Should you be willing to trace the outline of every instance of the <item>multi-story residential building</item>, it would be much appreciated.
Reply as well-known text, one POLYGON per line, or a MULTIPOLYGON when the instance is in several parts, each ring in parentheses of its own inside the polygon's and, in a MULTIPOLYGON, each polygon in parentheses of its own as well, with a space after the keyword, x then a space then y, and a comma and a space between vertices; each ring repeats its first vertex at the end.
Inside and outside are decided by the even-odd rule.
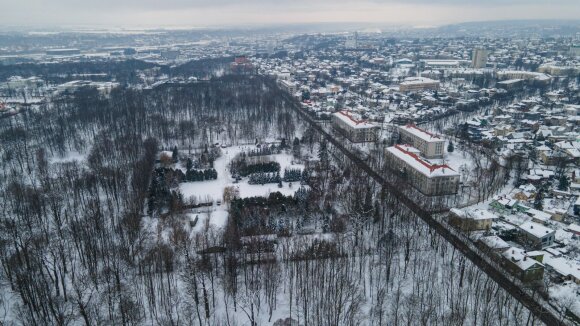
POLYGON ((420 150, 422 155, 427 158, 433 158, 442 157, 444 153, 444 148, 445 140, 440 136, 429 132, 415 126, 417 125, 410 124, 399 127, 399 132, 403 143, 412 145, 414 147, 420 150))
POLYGON ((501 81, 496 83, 496 87, 508 90, 522 89, 524 80, 522 79, 510 79, 508 80, 501 81))
POLYGON ((528 71, 520 70, 501 70, 496 72, 496 75, 499 80, 517 80, 517 79, 537 82, 542 83, 550 83, 551 77, 545 73, 528 71))
POLYGON ((424 65, 426 68, 439 69, 443 69, 458 68, 462 66, 462 62, 459 60, 447 60, 429 59, 421 60, 421 61, 424 65))
POLYGON ((424 194, 432 196, 454 194, 458 192, 460 174, 445 164, 434 164, 419 156, 420 151, 413 147, 402 145, 396 145, 391 147, 387 148, 386 159, 392 167, 400 171, 405 179, 414 187, 424 194))
POLYGON ((283 79, 279 81, 279 83, 282 89, 283 89, 292 95, 296 95, 295 94, 298 88, 298 84, 294 81, 283 79))
POLYGON ((486 65, 489 51, 485 49, 481 48, 476 48, 473 50, 472 59, 472 64, 473 68, 484 68, 486 65))
POLYGON ((332 126, 346 137, 352 142, 356 143, 363 142, 371 142, 377 140, 378 131, 379 127, 372 123, 354 116, 354 115, 346 110, 343 110, 332 114, 332 126))
POLYGON ((579 73, 580 69, 580 67, 571 65, 560 65, 547 63, 542 65, 538 68, 538 72, 543 73, 549 74, 553 76, 568 76, 566 75, 573 76, 579 73))
POLYGON ((399 90, 402 92, 409 92, 427 90, 439 90, 439 81, 424 77, 409 77, 399 84, 399 90))
POLYGON ((569 51, 571 56, 580 57, 580 45, 573 45, 571 46, 570 47, 570 51, 569 51))

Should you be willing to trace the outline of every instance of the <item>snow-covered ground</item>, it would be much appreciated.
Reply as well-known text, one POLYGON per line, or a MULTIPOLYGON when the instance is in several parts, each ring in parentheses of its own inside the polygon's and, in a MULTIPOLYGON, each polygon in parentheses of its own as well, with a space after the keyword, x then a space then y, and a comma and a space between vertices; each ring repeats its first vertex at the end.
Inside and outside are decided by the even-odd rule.
MULTIPOLYGON (((301 185, 297 182, 292 183, 292 187, 289 182, 282 182, 283 187, 279 189, 278 184, 273 183, 261 185, 249 184, 247 177, 235 184, 235 180, 231 175, 229 169, 229 163, 234 157, 243 151, 254 149, 254 146, 234 146, 222 149, 222 156, 217 159, 214 163, 214 167, 218 174, 218 179, 209 181, 187 182, 179 184, 179 189, 186 201, 194 196, 201 199, 211 198, 214 203, 209 209, 205 208, 197 210, 189 214, 193 221, 197 215, 198 222, 193 230, 202 230, 200 225, 204 225, 204 220, 209 218, 209 223, 218 227, 222 227, 226 225, 228 213, 226 205, 217 206, 217 201, 222 199, 224 188, 231 186, 236 187, 239 191, 240 198, 244 198, 258 196, 263 196, 267 197, 270 193, 279 192, 287 196, 292 196, 301 185)), ((280 175, 282 176, 285 169, 290 168, 304 170, 304 165, 294 163, 292 155, 287 153, 280 153, 282 154, 270 155, 271 159, 278 162, 281 168, 280 175)))
POLYGON ((88 155, 86 154, 75 151, 69 151, 63 156, 54 156, 49 158, 49 163, 64 163, 68 162, 77 161, 81 162, 86 160, 88 155))
POLYGON ((568 281, 561 284, 553 285, 549 290, 550 298, 557 302, 557 304, 563 307, 568 309, 577 315, 580 315, 580 302, 578 294, 580 290, 580 285, 573 283, 575 282, 568 281))

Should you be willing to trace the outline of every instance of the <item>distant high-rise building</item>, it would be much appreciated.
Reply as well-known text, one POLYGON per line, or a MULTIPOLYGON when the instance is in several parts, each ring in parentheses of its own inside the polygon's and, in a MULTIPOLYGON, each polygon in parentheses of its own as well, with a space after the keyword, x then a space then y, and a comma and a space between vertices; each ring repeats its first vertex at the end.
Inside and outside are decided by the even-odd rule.
POLYGON ((345 48, 348 49, 357 49, 358 47, 358 32, 354 32, 354 35, 347 38, 347 39, 345 43, 345 48))
POLYGON ((489 51, 485 49, 481 48, 475 48, 473 51, 472 60, 472 64, 473 68, 484 68, 486 65, 489 51))
POLYGON ((580 44, 576 45, 572 45, 570 48, 570 55, 576 57, 580 56, 580 44))

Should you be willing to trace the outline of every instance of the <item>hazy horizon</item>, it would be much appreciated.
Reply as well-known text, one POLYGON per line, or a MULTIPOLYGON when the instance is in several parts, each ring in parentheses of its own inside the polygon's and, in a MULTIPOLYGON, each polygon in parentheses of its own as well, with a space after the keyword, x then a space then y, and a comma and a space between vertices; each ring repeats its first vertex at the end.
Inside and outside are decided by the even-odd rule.
POLYGON ((375 0, 356 1, 346 0, 333 1, 329 0, 310 1, 300 0, 276 3, 264 0, 251 0, 241 3, 229 0, 170 0, 161 2, 150 0, 139 1, 135 0, 123 1, 104 0, 97 2, 79 3, 73 0, 57 0, 49 2, 40 0, 4 1, 3 9, 0 13, 0 26, 36 27, 107 26, 118 26, 123 28, 186 27, 250 26, 292 24, 329 23, 361 23, 385 25, 434 26, 475 21, 522 20, 577 20, 580 15, 580 6, 576 0, 556 0, 548 2, 540 0, 479 1, 441 0, 436 1, 418 0, 389 0, 385 1, 375 0))

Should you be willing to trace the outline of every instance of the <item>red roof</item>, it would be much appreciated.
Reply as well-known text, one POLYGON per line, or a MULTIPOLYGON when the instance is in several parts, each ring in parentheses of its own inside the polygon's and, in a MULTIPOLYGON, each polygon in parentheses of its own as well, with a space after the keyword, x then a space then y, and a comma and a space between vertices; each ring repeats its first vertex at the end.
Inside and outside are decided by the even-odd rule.
POLYGON ((352 122, 356 124, 356 125, 361 124, 367 123, 367 121, 365 120, 358 120, 353 118, 348 111, 344 110, 342 110, 338 112, 338 113, 346 117, 352 121, 352 122))
POLYGON ((407 155, 411 156, 412 157, 417 161, 426 167, 432 172, 437 169, 442 168, 447 168, 453 171, 455 171, 450 167, 446 164, 432 164, 421 159, 418 155, 403 148, 399 145, 397 143, 394 147, 396 148, 407 155))
POLYGON ((441 138, 438 135, 434 134, 431 133, 418 127, 414 124, 411 123, 406 125, 406 128, 412 128, 422 132, 428 135, 433 138, 441 138))

